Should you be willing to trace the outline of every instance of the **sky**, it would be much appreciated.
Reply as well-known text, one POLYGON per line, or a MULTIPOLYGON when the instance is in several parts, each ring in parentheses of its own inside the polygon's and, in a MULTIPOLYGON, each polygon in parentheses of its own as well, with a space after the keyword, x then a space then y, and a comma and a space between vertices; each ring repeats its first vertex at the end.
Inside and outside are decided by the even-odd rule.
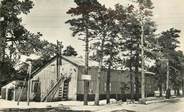
MULTIPOLYGON (((23 16, 23 23, 26 28, 32 32, 41 32, 43 35, 42 39, 44 39, 54 43, 58 40, 63 42, 64 46, 71 45, 77 50, 79 55, 84 55, 84 42, 81 41, 76 38, 78 37, 72 37, 72 33, 69 29, 69 25, 65 24, 65 20, 66 22, 70 17, 70 15, 67 15, 66 12, 69 8, 74 7, 75 7, 73 0, 34 0, 34 4, 36 5, 34 7, 31 11, 29 15, 23 16)), ((181 35, 179 36, 184 37, 184 0, 152 0, 155 8, 153 10, 154 14, 153 19, 156 23, 157 24, 158 32, 167 30, 168 29, 172 27, 182 30, 181 35)), ((113 7, 115 3, 126 4, 126 0, 98 0, 103 4, 104 4, 108 7, 113 7)), ((179 41, 180 39, 181 44, 179 49, 183 51, 184 51, 184 38, 180 38, 179 41)))

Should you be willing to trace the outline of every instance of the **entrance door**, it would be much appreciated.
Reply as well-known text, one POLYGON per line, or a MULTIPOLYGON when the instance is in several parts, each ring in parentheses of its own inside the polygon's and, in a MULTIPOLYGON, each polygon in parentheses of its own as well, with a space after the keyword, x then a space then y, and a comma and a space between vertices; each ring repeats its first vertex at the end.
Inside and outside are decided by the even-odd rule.
POLYGON ((37 102, 41 101, 41 83, 38 81, 34 81, 33 84, 33 91, 34 89, 33 93, 34 91, 34 96, 33 100, 35 101, 39 101, 37 102))
POLYGON ((12 88, 8 90, 8 100, 13 100, 14 96, 14 88, 13 90, 12 88))

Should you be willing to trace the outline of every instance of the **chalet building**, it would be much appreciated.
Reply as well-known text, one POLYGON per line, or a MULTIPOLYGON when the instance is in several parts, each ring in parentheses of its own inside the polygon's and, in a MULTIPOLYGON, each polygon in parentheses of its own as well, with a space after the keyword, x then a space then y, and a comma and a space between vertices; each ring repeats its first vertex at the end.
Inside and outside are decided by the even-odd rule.
MULTIPOLYGON (((81 100, 83 99, 84 89, 84 79, 83 81, 82 76, 84 73, 85 68, 84 65, 84 60, 80 58, 74 57, 62 57, 62 65, 60 65, 59 70, 59 76, 57 76, 57 57, 53 57, 48 63, 31 74, 34 76, 31 80, 31 99, 34 100, 38 99, 42 101, 47 100, 47 101, 58 100, 81 100)), ((111 80, 110 89, 112 94, 116 95, 117 94, 121 94, 121 90, 120 89, 122 84, 124 83, 128 83, 128 74, 126 73, 121 73, 123 72, 119 70, 112 70, 111 75, 112 75, 111 80)), ((91 80, 89 82, 89 98, 93 99, 94 97, 96 85, 96 79, 98 72, 98 63, 94 61, 89 60, 89 75, 91 76, 91 80)), ((103 72, 101 76, 100 85, 100 95, 101 97, 105 97, 106 89, 106 70, 103 70, 103 72)))
MULTIPOLYGON (((63 56, 61 60, 62 60, 62 64, 57 69, 57 57, 53 57, 49 62, 42 67, 41 67, 32 74, 34 76, 31 80, 31 99, 34 100, 46 101, 61 100, 81 100, 83 99, 84 91, 84 80, 82 79, 85 69, 84 65, 85 65, 84 59, 79 58, 75 57, 67 57, 63 56), (57 74, 57 71, 59 71, 59 74, 57 74)), ((125 95, 130 93, 130 88, 129 86, 130 84, 128 71, 122 72, 122 70, 112 70, 111 73, 111 79, 110 88, 111 96, 115 98, 120 97, 123 92, 125 95)), ((89 82, 89 99, 93 100, 95 95, 96 87, 96 83, 98 71, 98 62, 93 61, 89 59, 89 75, 91 76, 91 80, 89 82)), ((107 70, 103 70, 101 75, 100 82, 100 97, 101 99, 106 97, 106 75, 107 70)), ((151 81, 147 81, 148 84, 147 89, 150 93, 148 94, 153 93, 154 90, 151 86, 151 81)), ((147 80, 151 80, 148 76, 147 80)))
MULTIPOLYGON (((30 99, 34 101, 48 101, 69 100, 83 100, 84 90, 84 81, 82 77, 83 77, 85 69, 85 64, 84 59, 75 57, 68 57, 62 56, 61 62, 61 64, 59 59, 56 56, 51 59, 44 65, 40 67, 31 74, 30 87, 30 99)), ((114 98, 119 99, 126 96, 130 94, 130 83, 129 72, 127 71, 122 72, 122 70, 111 70, 111 78, 110 89, 111 97, 114 98)), ((98 71, 98 62, 93 61, 89 60, 89 72, 88 74, 92 77, 89 81, 89 100, 94 100, 96 88, 96 84, 98 71)), ((102 73, 100 79, 100 99, 102 99, 106 98, 106 80, 107 70, 103 68, 102 73)), ((154 93, 155 89, 151 86, 154 85, 154 81, 152 81, 152 77, 147 77, 146 80, 147 80, 146 89, 149 92, 146 94, 154 93)), ((20 89, 16 93, 20 93, 20 89)), ((25 96, 26 92, 23 92, 24 96, 25 96)), ((17 100, 17 98, 14 99, 17 100)), ((21 98, 22 100, 22 95, 21 98)))

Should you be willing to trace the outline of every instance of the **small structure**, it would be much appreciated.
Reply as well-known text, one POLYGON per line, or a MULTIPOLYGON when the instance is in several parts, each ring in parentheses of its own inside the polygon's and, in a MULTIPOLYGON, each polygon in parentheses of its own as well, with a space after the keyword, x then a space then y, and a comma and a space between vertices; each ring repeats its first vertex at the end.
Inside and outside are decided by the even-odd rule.
POLYGON ((16 80, 17 81, 13 81, 9 83, 1 88, 1 93, 2 99, 10 100, 17 101, 19 97, 21 89, 22 89, 22 93, 21 100, 26 100, 26 96, 27 98, 26 93, 26 89, 24 83, 24 81, 16 80))

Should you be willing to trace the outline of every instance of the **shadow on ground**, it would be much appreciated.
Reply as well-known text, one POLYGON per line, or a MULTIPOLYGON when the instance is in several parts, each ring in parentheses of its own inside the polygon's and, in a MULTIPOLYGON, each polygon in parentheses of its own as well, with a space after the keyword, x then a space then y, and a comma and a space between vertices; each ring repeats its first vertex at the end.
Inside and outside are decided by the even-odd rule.
POLYGON ((172 103, 176 103, 180 102, 180 99, 170 99, 172 100, 167 100, 164 102, 172 103))
POLYGON ((71 110, 66 110, 59 108, 38 108, 24 109, 15 109, 11 108, 13 109, 8 109, 0 110, 0 112, 91 112, 89 111, 85 111, 71 110))

